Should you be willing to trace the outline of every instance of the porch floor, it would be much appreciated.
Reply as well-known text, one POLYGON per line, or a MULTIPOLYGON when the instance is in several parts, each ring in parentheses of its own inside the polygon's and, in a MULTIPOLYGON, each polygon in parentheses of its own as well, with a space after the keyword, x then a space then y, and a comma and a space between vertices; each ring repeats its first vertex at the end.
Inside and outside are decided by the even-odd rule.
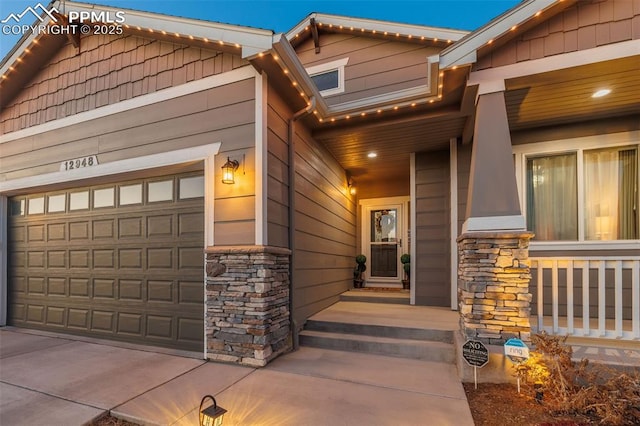
MULTIPOLYGON (((397 304, 344 301, 340 301, 317 313, 310 318, 310 320, 386 326, 416 328, 428 330, 441 330, 454 331, 459 329, 459 316, 457 312, 445 307, 433 307, 406 305, 397 304)), ((388 296, 388 293, 382 293, 370 292, 372 298, 376 295, 388 296)))

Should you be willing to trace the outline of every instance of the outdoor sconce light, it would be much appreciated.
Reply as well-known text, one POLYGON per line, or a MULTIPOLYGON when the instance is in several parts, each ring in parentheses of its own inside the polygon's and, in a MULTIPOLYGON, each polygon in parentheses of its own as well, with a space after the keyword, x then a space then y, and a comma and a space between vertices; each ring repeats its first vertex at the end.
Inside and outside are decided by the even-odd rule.
POLYGON ((352 195, 356 195, 357 189, 356 191, 355 183, 351 177, 349 175, 348 177, 348 181, 347 186, 348 184, 349 193, 352 195))
POLYGON ((226 163, 222 167, 223 172, 222 183, 227 184, 235 184, 235 172, 239 166, 239 162, 236 160, 232 160, 228 157, 226 163))
POLYGON ((216 401, 214 397, 210 395, 207 395, 202 398, 200 405, 199 413, 199 422, 200 426, 222 426, 224 414, 228 411, 227 410, 217 405, 216 401), (203 410, 203 405, 207 399, 211 399, 214 404, 209 406, 203 410))

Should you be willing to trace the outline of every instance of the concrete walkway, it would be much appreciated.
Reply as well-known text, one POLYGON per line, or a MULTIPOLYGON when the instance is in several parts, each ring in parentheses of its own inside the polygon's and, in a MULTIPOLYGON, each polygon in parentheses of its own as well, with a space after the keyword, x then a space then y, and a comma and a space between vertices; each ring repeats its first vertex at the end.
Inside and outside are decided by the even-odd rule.
POLYGON ((198 406, 202 395, 213 394, 221 406, 229 410, 225 418, 226 425, 473 425, 468 403, 453 365, 373 355, 307 348, 280 357, 263 369, 259 369, 207 362, 197 359, 156 352, 149 347, 124 348, 105 341, 80 341, 68 336, 35 333, 24 329, 0 328, 0 423, 4 426, 35 424, 62 425, 79 425, 87 423, 109 411, 115 416, 141 424, 174 425, 198 425, 198 406))

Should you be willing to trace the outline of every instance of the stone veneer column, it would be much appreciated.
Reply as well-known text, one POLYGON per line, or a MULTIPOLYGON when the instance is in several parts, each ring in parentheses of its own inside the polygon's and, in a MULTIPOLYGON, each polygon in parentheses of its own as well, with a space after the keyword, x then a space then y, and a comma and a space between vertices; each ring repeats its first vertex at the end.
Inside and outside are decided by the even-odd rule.
POLYGON ((461 333, 468 339, 478 340, 488 344, 502 345, 510 338, 519 338, 525 341, 530 341, 531 328, 530 321, 532 295, 529 291, 530 276, 530 263, 528 259, 529 240, 534 236, 531 232, 521 231, 486 231, 465 233, 458 238, 458 295, 461 320, 461 333))
POLYGON ((290 250, 283 248, 264 246, 245 246, 229 247, 221 246, 206 248, 206 288, 205 335, 208 359, 212 360, 237 363, 254 367, 262 367, 280 354, 291 349, 289 299, 289 268, 290 250))

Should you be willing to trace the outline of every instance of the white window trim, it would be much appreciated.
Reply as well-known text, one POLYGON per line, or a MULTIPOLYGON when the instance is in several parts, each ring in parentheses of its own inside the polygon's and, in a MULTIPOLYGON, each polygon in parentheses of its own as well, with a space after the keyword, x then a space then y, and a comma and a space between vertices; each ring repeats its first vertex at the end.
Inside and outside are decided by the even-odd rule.
POLYGON ((321 64, 306 68, 307 73, 310 77, 332 71, 338 71, 338 87, 322 91, 319 93, 324 96, 329 96, 346 92, 345 91, 345 67, 349 61, 349 57, 321 64))
POLYGON ((527 218, 526 193, 526 159, 535 156, 572 152, 577 152, 578 198, 578 241, 531 241, 530 246, 531 251, 554 250, 562 251, 571 250, 608 250, 617 249, 621 250, 636 249, 640 246, 640 240, 626 240, 588 241, 584 239, 584 204, 583 153, 587 150, 638 145, 638 152, 640 156, 640 131, 624 132, 550 141, 512 146, 515 159, 516 178, 522 215, 527 218))

